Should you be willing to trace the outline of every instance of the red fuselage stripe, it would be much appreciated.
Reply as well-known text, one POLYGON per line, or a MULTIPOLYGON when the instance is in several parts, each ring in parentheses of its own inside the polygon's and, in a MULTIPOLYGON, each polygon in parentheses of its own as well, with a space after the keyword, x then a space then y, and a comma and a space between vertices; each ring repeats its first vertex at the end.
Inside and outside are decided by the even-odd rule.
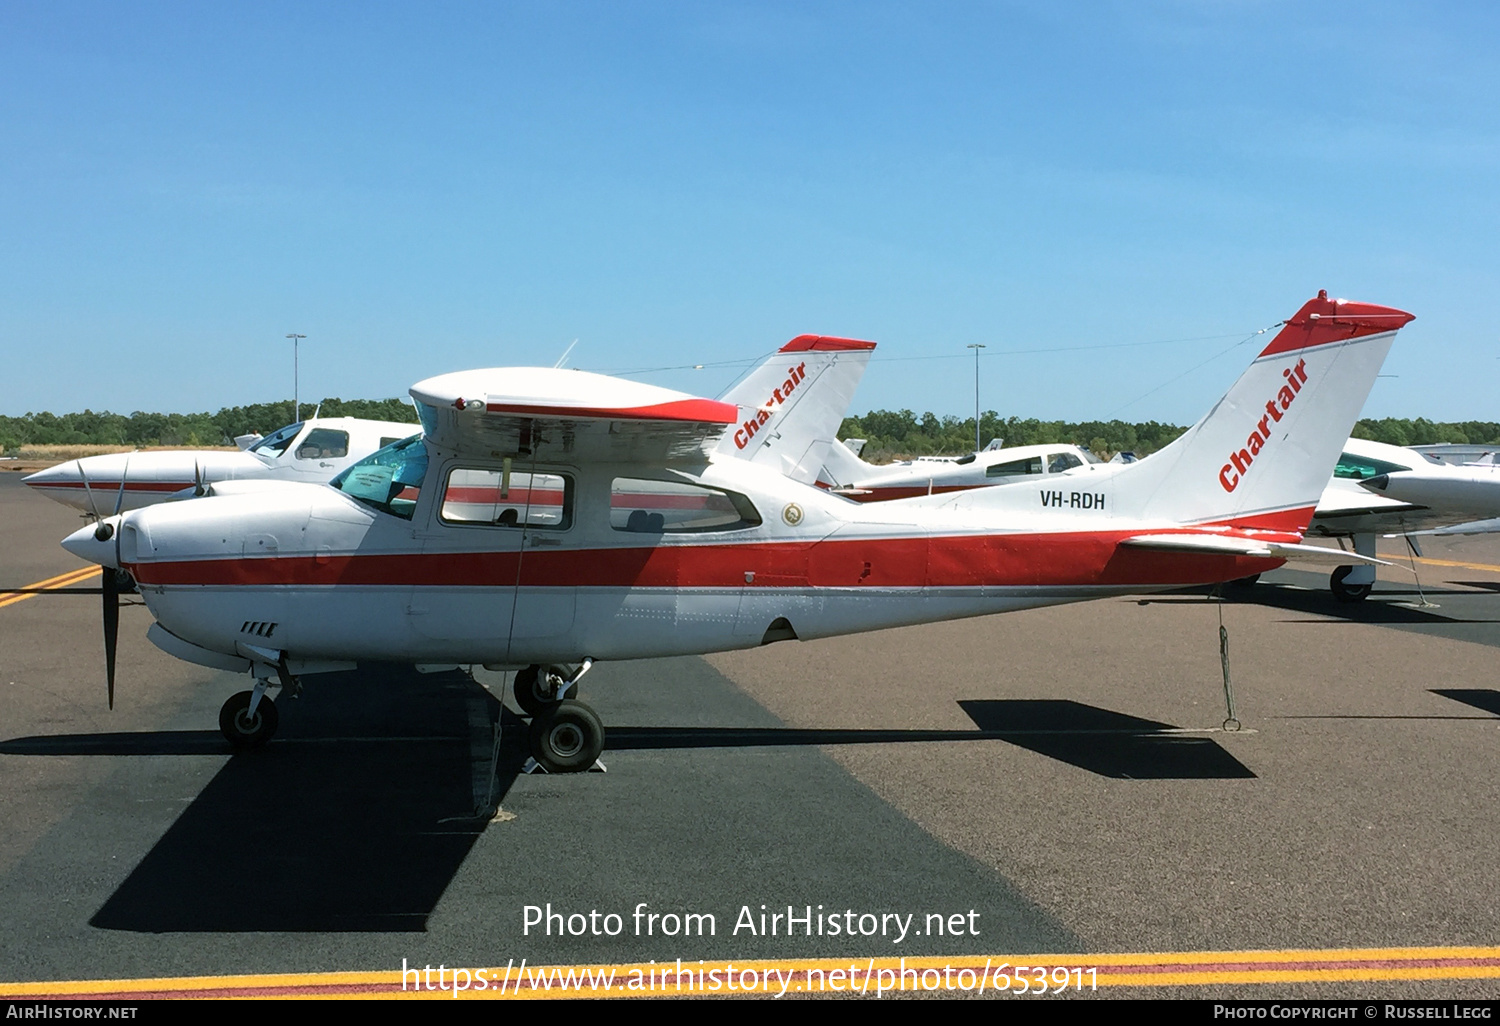
POLYGON ((524 560, 515 552, 475 552, 263 557, 140 563, 129 567, 140 583, 150 585, 348 585, 430 587, 501 587, 518 583, 524 587, 761 588, 834 587, 1028 587, 1188 585, 1246 576, 1278 566, 1282 560, 1213 554, 1150 551, 1118 544, 1140 530, 1090 533, 855 539, 818 542, 712 545, 672 544, 637 547, 526 551, 524 560))

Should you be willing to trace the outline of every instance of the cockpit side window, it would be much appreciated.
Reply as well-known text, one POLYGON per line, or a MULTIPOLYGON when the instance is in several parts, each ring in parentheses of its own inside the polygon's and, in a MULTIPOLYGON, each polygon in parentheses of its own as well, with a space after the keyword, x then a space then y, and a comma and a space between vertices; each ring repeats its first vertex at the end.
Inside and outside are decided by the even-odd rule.
POLYGON ((985 477, 992 478, 1042 474, 1042 461, 1040 457, 1032 457, 1027 459, 989 465, 985 470, 985 477))
POLYGON ((382 449, 351 466, 332 480, 330 485, 362 503, 383 512, 408 520, 412 518, 427 469, 427 453, 421 434, 413 436, 382 449))
POLYGON ((1060 473, 1083 465, 1083 461, 1076 455, 1070 452, 1059 452, 1048 455, 1048 473, 1060 473))
POLYGON ((262 456, 274 459, 282 455, 295 439, 304 426, 304 422, 297 422, 280 429, 251 446, 248 451, 257 453, 262 456))
POLYGON ((440 507, 440 520, 449 524, 531 528, 545 530, 566 530, 572 525, 573 483, 571 476, 552 473, 515 471, 501 468, 457 468, 449 471, 440 507))
POLYGON ((296 459, 319 459, 342 458, 348 456, 349 434, 345 431, 323 428, 317 428, 309 432, 298 445, 295 452, 296 459))
POLYGON ((1413 468, 1386 461, 1359 456, 1346 452, 1341 454, 1334 471, 1334 477, 1355 480, 1364 480, 1382 474, 1394 472, 1406 471, 1413 468))

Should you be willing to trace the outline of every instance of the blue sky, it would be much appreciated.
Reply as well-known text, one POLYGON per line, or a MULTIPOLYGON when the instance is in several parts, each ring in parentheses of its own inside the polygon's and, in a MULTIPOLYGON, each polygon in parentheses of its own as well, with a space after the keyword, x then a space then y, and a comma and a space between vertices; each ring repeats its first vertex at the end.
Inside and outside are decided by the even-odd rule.
POLYGON ((875 339, 880 345, 853 407, 972 412, 974 342, 983 343, 983 407, 1026 417, 1196 420, 1258 348, 1244 337, 1287 316, 1318 290, 1413 311, 1365 414, 1496 420, 1497 328, 1488 318, 1500 268, 1499 6, 1481 4, 1215 2, 1045 3, 13 3, 0 6, 0 410, 201 410, 290 396, 290 332, 302 332, 302 398, 399 396, 415 380, 454 369, 552 363, 578 338, 568 365, 609 372, 706 365, 644 374, 640 380, 716 396, 741 367, 805 331, 875 339))

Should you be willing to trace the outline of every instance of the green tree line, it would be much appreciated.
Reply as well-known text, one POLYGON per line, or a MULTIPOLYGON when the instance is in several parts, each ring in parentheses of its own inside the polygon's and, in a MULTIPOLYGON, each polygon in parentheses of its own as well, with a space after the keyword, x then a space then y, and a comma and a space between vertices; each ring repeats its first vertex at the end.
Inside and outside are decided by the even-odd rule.
MULTIPOLYGON (((992 410, 982 414, 979 433, 982 445, 999 436, 1007 446, 1068 442, 1087 448, 1105 460, 1118 451, 1131 451, 1143 456, 1160 449, 1181 435, 1187 427, 1153 421, 1132 423, 1117 420, 1076 422, 1044 421, 1033 418, 1002 417, 992 410)), ((975 418, 940 417, 930 412, 918 416, 909 410, 879 410, 843 420, 839 437, 867 439, 863 458, 877 464, 899 458, 933 455, 959 455, 972 451, 975 440, 975 418)), ((1418 445, 1444 443, 1477 444, 1500 444, 1500 423, 1475 421, 1441 423, 1424 419, 1385 418, 1360 420, 1352 433, 1355 437, 1398 445, 1418 445)))
MULTIPOLYGON (((0 447, 11 451, 26 445, 44 445, 203 446, 232 444, 234 436, 255 432, 265 434, 293 421, 292 402, 283 401, 223 408, 216 413, 172 414, 137 412, 128 415, 86 410, 77 414, 29 413, 20 417, 0 416, 0 447)), ((980 420, 981 445, 999 436, 1010 446, 1062 442, 1085 446, 1104 458, 1124 449, 1144 456, 1168 444, 1187 428, 1153 421, 1131 423, 1117 420, 1074 422, 1005 417, 988 410, 980 420)), ((866 438, 865 458, 871 462, 925 455, 961 455, 974 449, 974 419, 901 411, 878 410, 843 420, 840 438, 866 438)), ((1500 423, 1477 421, 1443 423, 1424 419, 1385 418, 1360 420, 1353 433, 1357 437, 1399 445, 1448 443, 1500 445, 1500 423)), ((329 398, 320 403, 322 416, 348 416, 416 424, 415 409, 403 399, 349 400, 329 398)))
MULTIPOLYGON (((216 413, 167 414, 138 411, 128 415, 88 410, 76 414, 28 413, 19 417, 0 416, 0 447, 10 451, 28 445, 216 446, 233 444, 233 437, 254 432, 266 434, 293 421, 293 402, 285 401, 223 408, 216 413)), ((400 399, 372 400, 343 400, 330 397, 319 404, 303 404, 302 412, 309 417, 317 407, 322 417, 348 416, 416 424, 416 413, 410 403, 400 399)))

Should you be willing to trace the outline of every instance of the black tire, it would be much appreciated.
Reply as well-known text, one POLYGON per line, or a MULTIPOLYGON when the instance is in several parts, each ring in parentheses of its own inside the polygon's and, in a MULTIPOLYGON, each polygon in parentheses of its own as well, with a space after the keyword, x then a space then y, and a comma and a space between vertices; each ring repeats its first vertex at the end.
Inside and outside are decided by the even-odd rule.
POLYGON ((1330 577, 1330 588, 1336 600, 1345 603, 1357 603, 1367 598, 1373 589, 1373 584, 1364 584, 1348 585, 1343 582, 1355 568, 1351 566, 1339 566, 1332 573, 1330 577))
POLYGON ((1254 586, 1258 581, 1261 575, 1258 573, 1248 576, 1233 580, 1228 582, 1230 587, 1235 588, 1248 588, 1254 586))
POLYGON ((246 715, 252 695, 249 690, 232 695, 222 706, 219 718, 220 731, 235 749, 249 749, 262 746, 274 735, 280 718, 274 703, 263 694, 253 719, 246 715))
MULTIPOLYGON (((560 700, 557 696, 558 680, 566 680, 568 675, 565 668, 557 666, 540 667, 533 665, 518 672, 513 683, 513 695, 522 712, 534 717, 557 706, 560 700)), ((577 691, 576 685, 571 693, 576 697, 577 691)))
POLYGON ((596 712, 587 704, 573 700, 565 700, 533 718, 530 726, 529 739, 532 757, 550 773, 585 772, 592 766, 603 750, 606 732, 596 712))

